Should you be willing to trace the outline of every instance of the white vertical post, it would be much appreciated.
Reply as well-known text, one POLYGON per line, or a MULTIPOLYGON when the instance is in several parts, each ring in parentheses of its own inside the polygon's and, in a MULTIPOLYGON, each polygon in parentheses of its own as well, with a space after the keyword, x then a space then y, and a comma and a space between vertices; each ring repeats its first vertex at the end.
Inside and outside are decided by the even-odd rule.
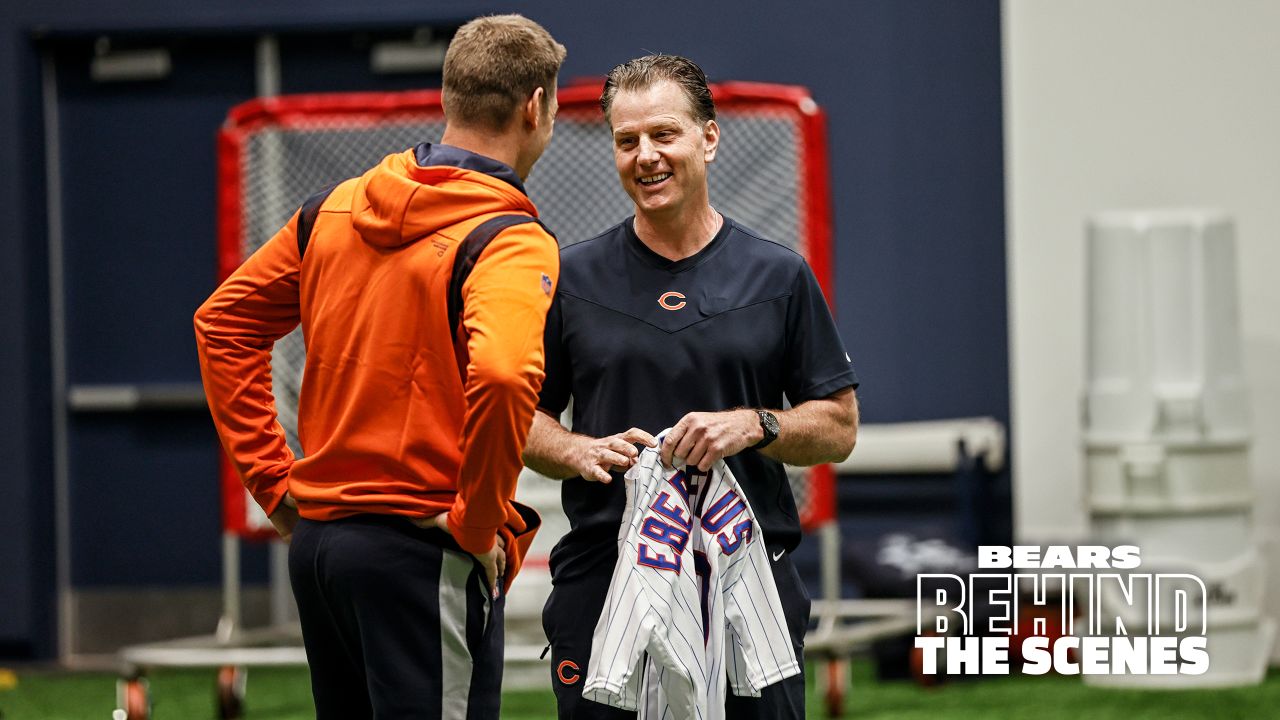
POLYGON ((256 90, 258 97, 273 97, 279 95, 281 88, 281 68, 279 56, 279 46, 277 38, 269 33, 259 36, 256 46, 256 90))
MULTIPOLYGON (((269 585, 270 618, 273 625, 282 625, 297 617, 289 586, 287 545, 274 541, 270 546, 269 585)), ((281 90, 281 68, 278 39, 274 35, 264 34, 257 39, 256 52, 257 95, 262 98, 277 96, 281 90)))
POLYGON ((234 532, 224 531, 222 539, 223 571, 223 613, 217 629, 217 637, 220 642, 231 643, 240 631, 242 626, 242 611, 240 593, 240 553, 239 538, 234 532))

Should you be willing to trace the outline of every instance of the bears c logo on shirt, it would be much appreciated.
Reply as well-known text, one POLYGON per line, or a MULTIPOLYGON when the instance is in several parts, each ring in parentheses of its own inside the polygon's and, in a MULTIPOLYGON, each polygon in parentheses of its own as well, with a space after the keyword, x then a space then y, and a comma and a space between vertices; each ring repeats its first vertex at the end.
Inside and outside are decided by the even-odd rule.
POLYGON ((685 300, 686 296, 681 293, 673 291, 669 291, 661 295, 658 299, 658 304, 665 309, 671 311, 681 310, 686 304, 685 300))
POLYGON ((580 678, 580 668, 574 661, 566 659, 560 662, 557 668, 557 676, 561 683, 568 685, 576 684, 580 678))

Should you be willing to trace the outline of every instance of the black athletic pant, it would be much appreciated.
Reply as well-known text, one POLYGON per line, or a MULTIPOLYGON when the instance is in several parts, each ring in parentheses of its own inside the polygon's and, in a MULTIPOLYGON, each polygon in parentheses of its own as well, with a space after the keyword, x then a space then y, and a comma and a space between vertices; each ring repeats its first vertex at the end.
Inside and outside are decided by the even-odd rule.
MULTIPOLYGON (((551 646, 551 679, 557 702, 559 720, 635 720, 636 714, 583 698, 581 694, 587 675, 593 632, 604 605, 613 568, 609 566, 604 571, 567 581, 556 582, 544 608, 543 626, 551 646)), ((766 687, 759 698, 738 697, 729 689, 726 704, 726 717, 732 720, 805 720, 805 691, 802 673, 766 687)), ((775 581, 797 658, 803 668, 803 640, 808 624, 811 606, 810 598, 788 555, 771 563, 775 581)))
POLYGON ((404 719, 487 720, 498 718, 503 660, 503 600, 491 601, 482 567, 443 531, 419 529, 403 517, 364 515, 327 522, 300 520, 289 546, 290 577, 300 615, 318 720, 404 719))

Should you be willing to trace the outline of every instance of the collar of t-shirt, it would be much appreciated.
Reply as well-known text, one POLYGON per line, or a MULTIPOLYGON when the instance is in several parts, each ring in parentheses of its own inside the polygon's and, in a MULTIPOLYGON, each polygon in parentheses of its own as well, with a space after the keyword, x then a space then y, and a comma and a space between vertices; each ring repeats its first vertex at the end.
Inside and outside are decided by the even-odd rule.
POLYGON ((675 274, 697 266, 714 256, 726 244, 725 240, 734 224, 726 215, 720 228, 709 243, 693 255, 674 261, 664 257, 651 249, 639 238, 634 229, 635 216, 630 216, 623 224, 627 246, 639 259, 653 267, 675 274))

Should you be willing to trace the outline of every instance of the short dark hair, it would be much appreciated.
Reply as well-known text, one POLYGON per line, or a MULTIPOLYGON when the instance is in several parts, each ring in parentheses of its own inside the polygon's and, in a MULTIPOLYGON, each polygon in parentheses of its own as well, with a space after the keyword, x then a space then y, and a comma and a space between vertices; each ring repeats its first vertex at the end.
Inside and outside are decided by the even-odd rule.
POLYGON ((545 89, 544 103, 549 103, 554 93, 556 79, 566 54, 565 48, 537 23, 517 14, 482 16, 465 24, 455 34, 446 52, 443 70, 443 103, 447 120, 497 130, 505 128, 512 120, 520 104, 539 86, 545 89))
POLYGON ((662 54, 652 54, 628 61, 613 68, 608 74, 600 100, 601 108, 607 119, 610 114, 612 104, 617 93, 621 90, 638 90, 645 89, 661 81, 671 81, 681 88, 689 102, 692 116, 700 123, 715 119, 716 113, 714 102, 705 73, 694 61, 681 56, 662 54))

